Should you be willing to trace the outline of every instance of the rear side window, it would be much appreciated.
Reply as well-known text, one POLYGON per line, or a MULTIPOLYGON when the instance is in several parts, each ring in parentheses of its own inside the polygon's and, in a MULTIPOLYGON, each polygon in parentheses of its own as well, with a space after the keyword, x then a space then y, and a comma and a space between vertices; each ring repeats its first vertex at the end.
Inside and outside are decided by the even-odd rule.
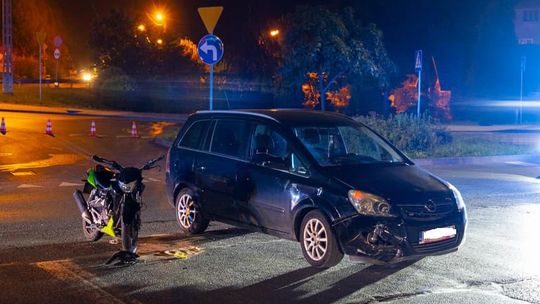
POLYGON ((211 152, 222 154, 242 159, 246 158, 247 143, 249 138, 250 129, 251 123, 243 120, 225 119, 217 121, 214 131, 211 147, 211 152))
POLYGON ((203 121, 198 121, 193 123, 183 137, 178 145, 180 147, 188 148, 193 149, 200 149, 203 143, 209 128, 211 121, 209 120, 205 120, 203 121))

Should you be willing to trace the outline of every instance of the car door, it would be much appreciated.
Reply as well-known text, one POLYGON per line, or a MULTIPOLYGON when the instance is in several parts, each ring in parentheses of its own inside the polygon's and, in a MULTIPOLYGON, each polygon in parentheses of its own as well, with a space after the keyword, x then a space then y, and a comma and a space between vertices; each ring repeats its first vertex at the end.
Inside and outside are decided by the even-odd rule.
POLYGON ((201 153, 206 141, 209 141, 209 133, 212 128, 212 120, 199 120, 190 124, 184 135, 175 142, 170 155, 170 171, 167 175, 168 179, 173 181, 173 185, 175 186, 180 183, 195 184, 193 168, 196 161, 201 153))
POLYGON ((212 138, 209 147, 209 153, 201 154, 196 161, 194 167, 197 183, 201 188, 202 192, 201 196, 203 201, 205 211, 214 216, 228 220, 239 221, 238 206, 239 195, 238 191, 239 183, 239 172, 246 163, 247 145, 249 138, 251 123, 245 120, 224 118, 217 120, 214 128, 212 138))
POLYGON ((249 152, 250 167, 248 173, 248 178, 252 187, 251 192, 246 204, 239 206, 242 220, 247 223, 268 230, 267 232, 288 233, 291 228, 291 211, 297 201, 298 186, 304 184, 308 173, 306 168, 301 163, 297 155, 293 153, 286 139, 273 127, 260 123, 255 126, 252 134, 249 152))

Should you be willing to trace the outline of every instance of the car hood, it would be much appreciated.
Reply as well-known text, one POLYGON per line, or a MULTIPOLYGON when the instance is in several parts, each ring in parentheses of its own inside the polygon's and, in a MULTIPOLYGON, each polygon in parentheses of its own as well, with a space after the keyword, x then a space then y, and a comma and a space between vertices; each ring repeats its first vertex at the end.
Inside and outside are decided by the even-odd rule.
POLYGON ((376 165, 342 166, 338 167, 327 167, 323 169, 338 182, 349 186, 355 189, 372 193, 382 197, 393 204, 423 204, 430 199, 435 201, 453 199, 453 192, 446 186, 442 180, 415 165, 399 164, 378 164, 376 165))

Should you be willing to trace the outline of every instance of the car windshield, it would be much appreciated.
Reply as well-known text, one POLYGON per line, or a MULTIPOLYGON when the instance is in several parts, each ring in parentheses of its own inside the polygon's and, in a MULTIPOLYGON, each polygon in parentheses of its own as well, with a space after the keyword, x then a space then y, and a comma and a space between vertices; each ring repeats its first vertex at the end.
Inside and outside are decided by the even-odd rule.
POLYGON ((306 126, 292 128, 296 135, 311 154, 321 166, 335 166, 378 163, 382 162, 389 163, 398 163, 403 162, 403 158, 390 146, 377 135, 367 128, 363 126, 342 125, 344 126, 306 126))

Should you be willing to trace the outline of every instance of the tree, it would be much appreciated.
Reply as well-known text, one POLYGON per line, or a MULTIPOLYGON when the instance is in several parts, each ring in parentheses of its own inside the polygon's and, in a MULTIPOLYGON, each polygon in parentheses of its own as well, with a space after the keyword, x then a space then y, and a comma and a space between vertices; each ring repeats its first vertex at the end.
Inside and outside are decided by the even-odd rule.
POLYGON ((318 77, 316 95, 319 96, 322 111, 326 109, 324 100, 328 91, 334 87, 336 92, 352 82, 364 84, 375 84, 379 87, 386 86, 390 74, 394 73, 395 68, 388 56, 382 41, 382 32, 373 24, 364 25, 356 16, 353 8, 346 8, 341 11, 333 11, 323 6, 300 6, 292 13, 284 16, 282 23, 284 37, 280 43, 281 61, 278 76, 284 89, 289 91, 298 89, 305 82, 307 73, 316 73, 318 77))
POLYGON ((122 71, 128 75, 140 78, 154 78, 158 76, 165 76, 195 69, 202 70, 203 63, 195 56, 194 45, 189 39, 174 39, 166 33, 159 32, 153 32, 149 29, 141 32, 137 29, 135 20, 129 17, 125 12, 117 10, 111 10, 108 15, 96 20, 93 25, 90 43, 94 55, 94 59, 102 69, 113 67, 122 71))

